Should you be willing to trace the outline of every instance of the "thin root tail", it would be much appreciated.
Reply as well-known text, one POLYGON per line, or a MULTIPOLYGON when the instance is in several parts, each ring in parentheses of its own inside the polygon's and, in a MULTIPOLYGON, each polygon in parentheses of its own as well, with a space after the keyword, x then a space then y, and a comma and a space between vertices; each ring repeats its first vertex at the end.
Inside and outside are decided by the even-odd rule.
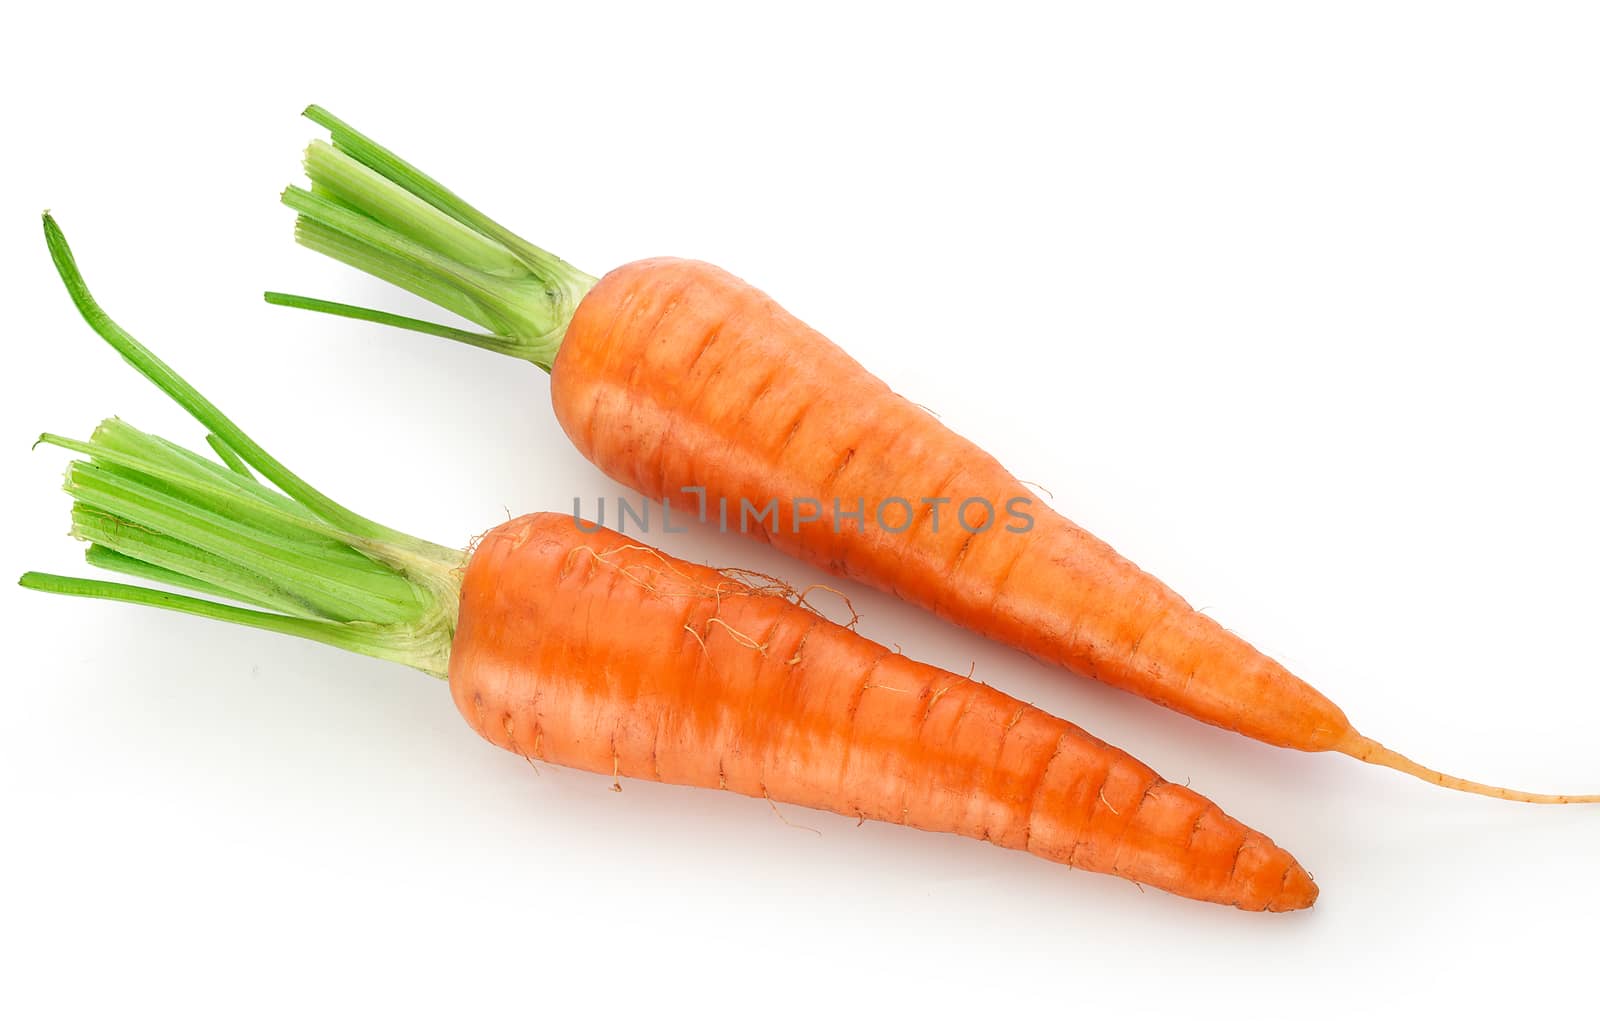
POLYGON ((1357 734, 1337 749, 1362 761, 1391 768, 1429 783, 1445 788, 1502 800, 1534 804, 1587 804, 1600 803, 1600 794, 1574 795, 1558 795, 1531 793, 1483 784, 1449 775, 1427 768, 1371 739, 1357 734))

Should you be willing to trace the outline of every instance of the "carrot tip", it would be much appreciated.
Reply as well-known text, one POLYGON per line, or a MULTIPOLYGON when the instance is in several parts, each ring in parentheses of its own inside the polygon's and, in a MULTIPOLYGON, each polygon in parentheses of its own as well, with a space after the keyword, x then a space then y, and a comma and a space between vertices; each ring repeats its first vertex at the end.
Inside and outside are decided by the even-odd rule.
POLYGON ((1496 799, 1531 804, 1600 804, 1600 794, 1569 795, 1565 794, 1539 794, 1483 784, 1453 776, 1425 767, 1369 738, 1354 733, 1338 750, 1362 761, 1390 768, 1437 786, 1496 799))
POLYGON ((1279 894, 1267 905, 1266 910, 1270 912, 1284 912, 1304 909, 1312 907, 1318 899, 1320 891, 1312 876, 1302 867, 1297 864, 1290 871, 1279 894))

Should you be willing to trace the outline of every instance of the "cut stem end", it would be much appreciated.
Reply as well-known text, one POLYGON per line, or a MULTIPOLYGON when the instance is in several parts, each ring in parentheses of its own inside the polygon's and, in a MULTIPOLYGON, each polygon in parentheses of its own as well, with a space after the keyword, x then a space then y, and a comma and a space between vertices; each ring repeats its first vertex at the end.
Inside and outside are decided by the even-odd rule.
POLYGON ((68 293, 87 322, 121 356, 203 425, 218 462, 112 418, 102 423, 86 441, 44 433, 39 440, 82 456, 69 465, 64 489, 73 497, 72 535, 90 544, 85 555, 90 565, 211 597, 205 598, 115 582, 30 573, 19 581, 27 589, 151 606, 302 637, 445 676, 456 620, 463 553, 406 535, 349 511, 290 471, 172 369, 112 320, 93 298, 58 225, 46 214, 43 225, 49 249, 68 293))
POLYGON ((271 303, 384 323, 462 342, 532 362, 549 371, 575 309, 596 279, 506 229, 403 159, 315 105, 305 115, 330 132, 330 142, 312 141, 304 163, 311 189, 289 186, 281 200, 297 213, 295 238, 303 245, 408 290, 488 331, 480 333, 330 302, 282 295, 268 295, 271 303))

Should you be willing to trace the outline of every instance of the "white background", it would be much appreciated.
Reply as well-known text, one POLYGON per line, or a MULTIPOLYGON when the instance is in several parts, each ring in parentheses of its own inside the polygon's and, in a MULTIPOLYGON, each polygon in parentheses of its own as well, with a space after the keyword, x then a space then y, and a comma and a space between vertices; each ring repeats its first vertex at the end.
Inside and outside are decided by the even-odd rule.
MULTIPOLYGON (((106 306, 300 472, 355 508, 438 542, 461 542, 507 515, 618 493, 559 432, 537 370, 421 337, 264 306, 269 286, 422 313, 422 305, 294 246, 277 195, 316 129, 296 113, 315 100, 388 143, 521 232, 595 273, 647 254, 693 254, 746 276, 1057 499, 1057 505, 1333 696, 1364 731, 1437 767, 1534 789, 1600 790, 1595 436, 1600 267, 1600 27, 1590 4, 1452 4, 962 6, 649 9, 299 4, 174 8, 142 3, 8 13, 1 70, 7 136, 0 232, 6 296, 2 572, 79 570, 56 451, 27 449, 40 429, 84 434, 109 413, 196 443, 201 434, 80 324, 49 270, 36 215, 53 208, 106 306)), ((1298 854, 1324 890, 1314 911, 1269 918, 1193 903, 971 842, 789 810, 789 827, 757 800, 542 770, 480 742, 431 678, 308 644, 128 607, 2 589, 8 684, 0 721, 2 1014, 25 1018, 158 1003, 177 1016, 802 1016, 868 1013, 1233 1017, 1592 1006, 1600 809, 1516 807, 1449 793, 1345 759, 1263 748, 1042 666, 854 588, 866 633, 1061 713, 1202 791, 1298 854)), ((741 539, 697 533, 663 538, 672 553, 817 581, 819 576, 741 539)))

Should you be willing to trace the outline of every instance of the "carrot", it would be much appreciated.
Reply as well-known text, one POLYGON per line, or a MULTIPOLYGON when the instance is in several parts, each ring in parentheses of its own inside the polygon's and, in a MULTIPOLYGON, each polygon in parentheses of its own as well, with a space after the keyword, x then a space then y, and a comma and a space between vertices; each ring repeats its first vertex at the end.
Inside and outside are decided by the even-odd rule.
POLYGON ((1542 803, 1596 802, 1600 796, 1539 795, 1485 785, 1429 770, 1361 734, 1332 701, 1068 519, 1033 501, 1027 488, 982 449, 939 423, 757 289, 706 263, 663 257, 628 263, 597 281, 513 234, 405 162, 316 106, 305 115, 331 131, 332 143, 312 142, 305 159, 313 189, 288 188, 283 201, 296 211, 298 241, 420 295, 490 331, 475 332, 338 303, 269 292, 268 301, 405 327, 528 360, 550 372, 551 398, 560 424, 582 453, 613 478, 657 500, 738 513, 746 533, 828 571, 889 591, 956 624, 1218 727, 1282 747, 1314 752, 1336 751, 1449 788, 1509 800, 1542 803))
POLYGON ((353 513, 301 480, 105 314, 86 288, 62 233, 47 213, 44 230, 58 269, 84 319, 123 357, 203 424, 221 464, 111 418, 85 442, 45 433, 40 440, 84 456, 67 470, 74 535, 91 543, 87 558, 97 566, 205 594, 208 598, 107 581, 29 573, 20 582, 30 589, 148 605, 311 639, 446 677, 455 706, 479 735, 519 755, 601 774, 718 789, 868 819, 969 836, 1060 863, 1247 910, 1285 911, 1311 906, 1319 890, 1293 857, 1207 800, 1076 727, 982 683, 907 659, 817 614, 799 594, 773 580, 694 565, 563 514, 533 514, 498 525, 466 553, 408 536, 353 513))

